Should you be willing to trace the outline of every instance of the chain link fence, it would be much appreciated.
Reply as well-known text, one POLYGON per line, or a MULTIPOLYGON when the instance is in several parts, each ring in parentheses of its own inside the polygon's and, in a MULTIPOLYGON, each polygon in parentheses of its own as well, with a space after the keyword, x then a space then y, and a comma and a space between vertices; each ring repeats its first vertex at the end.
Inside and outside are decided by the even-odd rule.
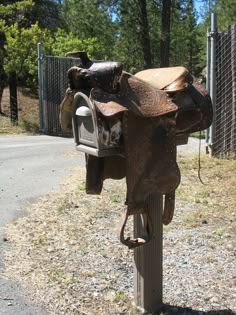
POLYGON ((58 136, 72 136, 72 134, 70 133, 63 132, 60 126, 59 117, 59 106, 65 95, 68 83, 67 76, 67 70, 71 67, 79 64, 80 59, 74 58, 55 57, 49 56, 44 56, 42 60, 43 72, 43 101, 40 110, 40 119, 41 131, 46 134, 58 136))
POLYGON ((215 107, 215 114, 214 137, 212 150, 212 154, 217 157, 226 158, 236 158, 236 25, 229 26, 228 33, 216 33, 216 44, 215 48, 216 66, 216 84, 215 107))

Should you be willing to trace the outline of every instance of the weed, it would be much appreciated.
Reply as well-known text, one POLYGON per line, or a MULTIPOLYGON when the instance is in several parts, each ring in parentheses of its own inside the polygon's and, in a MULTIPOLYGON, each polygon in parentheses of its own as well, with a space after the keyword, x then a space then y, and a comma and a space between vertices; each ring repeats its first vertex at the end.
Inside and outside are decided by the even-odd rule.
POLYGON ((49 277, 50 277, 52 281, 60 283, 64 283, 69 284, 79 283, 80 281, 78 277, 73 275, 74 274, 66 273, 63 271, 53 271, 49 273, 49 277))
POLYGON ((84 183, 79 185, 79 190, 81 191, 85 191, 86 189, 86 187, 84 183))
POLYGON ((212 234, 218 235, 216 236, 222 237, 224 234, 224 230, 222 228, 218 228, 212 232, 214 233, 212 234))
POLYGON ((111 201, 115 203, 119 203, 121 200, 120 196, 116 195, 115 195, 111 197, 111 201))
POLYGON ((32 243, 33 241, 34 245, 39 246, 43 246, 47 244, 47 239, 45 234, 41 233, 37 234, 36 233, 32 239, 32 243))
POLYGON ((115 301, 118 302, 122 302, 123 300, 123 303, 126 299, 126 294, 122 291, 117 291, 115 294, 115 301))

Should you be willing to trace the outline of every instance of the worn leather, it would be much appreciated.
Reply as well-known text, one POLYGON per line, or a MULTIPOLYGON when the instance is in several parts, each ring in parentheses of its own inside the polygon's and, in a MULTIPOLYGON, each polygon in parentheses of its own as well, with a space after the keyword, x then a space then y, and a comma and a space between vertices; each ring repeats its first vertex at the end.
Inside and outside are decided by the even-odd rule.
POLYGON ((122 111, 123 106, 123 111, 127 110, 132 112, 135 115, 143 117, 153 117, 162 116, 169 113, 176 112, 178 108, 171 100, 166 93, 153 87, 141 80, 130 74, 126 72, 123 72, 120 81, 120 87, 119 91, 115 94, 110 94, 100 90, 95 89, 91 91, 90 98, 95 102, 96 106, 99 110, 105 116, 111 116, 115 114, 117 110, 122 111))
POLYGON ((166 68, 157 68, 144 70, 139 72, 135 74, 135 78, 136 77, 140 79, 154 87, 160 90, 164 90, 170 92, 174 92, 184 90, 187 86, 193 82, 193 77, 185 67, 170 67, 166 68))
POLYGON ((86 89, 90 90, 91 88, 98 87, 110 93, 116 93, 118 89, 118 84, 120 77, 122 73, 122 69, 123 67, 121 63, 115 62, 99 62, 97 63, 93 63, 89 68, 89 69, 81 67, 75 66, 69 69, 68 72, 69 86, 72 90, 75 89, 86 89))
POLYGON ((66 132, 71 132, 72 130, 72 119, 73 107, 73 103, 74 97, 76 90, 71 90, 69 87, 66 91, 65 95, 60 105, 59 119, 60 121, 61 128, 66 132))
POLYGON ((95 109, 98 122, 99 133, 106 146, 115 141, 125 148, 123 156, 111 156, 100 158, 86 154, 86 192, 92 194, 100 194, 104 180, 108 178, 119 179, 126 177, 127 191, 126 207, 122 213, 120 228, 120 241, 130 248, 139 246, 150 240, 152 236, 152 229, 147 207, 147 200, 151 195, 159 193, 165 195, 163 219, 163 224, 169 224, 173 218, 175 202, 175 191, 180 182, 180 172, 176 160, 176 135, 207 129, 212 121, 212 106, 210 98, 204 87, 200 86, 184 67, 144 70, 135 76, 123 71, 119 63, 105 63, 92 64, 88 69, 73 67, 68 71, 70 89, 86 90, 95 109), (141 214, 145 235, 136 239, 124 237, 125 224, 129 215, 141 214))

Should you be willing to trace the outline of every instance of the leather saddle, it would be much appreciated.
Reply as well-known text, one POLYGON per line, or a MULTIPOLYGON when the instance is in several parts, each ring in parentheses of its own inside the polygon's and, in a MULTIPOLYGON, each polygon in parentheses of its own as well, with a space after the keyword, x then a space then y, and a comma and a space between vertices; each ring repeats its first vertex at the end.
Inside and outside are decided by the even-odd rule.
POLYGON ((68 72, 69 88, 65 97, 60 106, 62 126, 70 127, 71 117, 68 113, 73 111, 73 95, 79 91, 88 96, 96 111, 99 133, 106 146, 112 145, 114 141, 123 148, 123 154, 101 157, 86 154, 86 193, 91 194, 101 194, 103 183, 106 178, 119 179, 126 177, 127 190, 126 205, 122 213, 119 228, 120 241, 131 249, 148 242, 152 237, 152 223, 148 213, 147 202, 148 197, 157 193, 165 195, 163 218, 163 224, 169 224, 173 218, 175 203, 175 191, 180 182, 180 173, 176 159, 177 138, 182 135, 206 129, 212 124, 212 106, 210 97, 204 87, 199 85, 193 76, 183 67, 152 69, 145 70, 133 75, 122 70, 122 64, 115 62, 101 62, 91 64, 88 68, 72 67, 68 72), (124 236, 126 223, 129 215, 141 215, 143 227, 143 234, 136 238, 124 236))

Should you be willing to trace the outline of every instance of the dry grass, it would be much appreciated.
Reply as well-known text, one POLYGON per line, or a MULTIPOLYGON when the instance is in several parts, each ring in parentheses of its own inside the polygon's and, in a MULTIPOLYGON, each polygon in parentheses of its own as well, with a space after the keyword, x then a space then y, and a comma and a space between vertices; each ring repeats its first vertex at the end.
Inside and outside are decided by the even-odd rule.
POLYGON ((102 196, 87 196, 84 190, 84 170, 77 170, 76 175, 69 178, 58 193, 54 193, 44 198, 30 209, 30 215, 19 220, 9 228, 9 237, 14 245, 14 251, 6 257, 7 271, 13 278, 23 280, 24 285, 29 286, 34 293, 34 298, 38 301, 44 302, 53 314, 62 314, 67 310, 67 314, 105 314, 108 309, 117 311, 117 314, 121 309, 125 311, 132 309, 131 294, 122 289, 122 281, 127 275, 128 270, 124 270, 120 275, 122 268, 118 265, 122 261, 127 260, 127 267, 131 262, 131 254, 121 246, 116 238, 115 227, 123 202, 124 191, 123 180, 116 183, 106 182, 102 196), (113 198, 114 194, 123 200, 118 202, 113 198), (20 256, 21 266, 16 262, 20 256), (48 289, 45 291, 45 284, 48 289), (113 283, 111 288, 111 279, 113 283), (20 235, 17 234, 21 230, 20 235))
POLYGON ((201 183, 198 177, 198 156, 194 155, 188 157, 179 155, 179 164, 181 169, 182 181, 180 186, 177 191, 177 202, 183 203, 189 203, 194 205, 194 211, 186 213, 183 217, 183 224, 188 226, 201 226, 203 222, 214 225, 221 224, 225 226, 223 230, 231 232, 232 226, 230 223, 235 222, 236 216, 236 160, 226 160, 213 158, 209 158, 207 155, 201 157, 201 162, 202 168, 200 173, 204 184, 201 183))
MULTIPOLYGON (((85 170, 78 169, 66 179, 59 192, 48 195, 29 209, 29 216, 18 220, 8 228, 8 237, 13 247, 11 252, 6 255, 7 276, 21 282, 35 301, 46 306, 50 314, 100 314, 137 314, 133 305, 132 262, 132 252, 120 245, 116 237, 115 228, 125 197, 125 181, 106 181, 102 194, 98 196, 85 195, 85 170)), ((196 156, 179 155, 179 162, 182 173, 182 183, 177 192, 176 214, 172 223, 164 230, 164 273, 165 285, 164 300, 166 304, 179 305, 175 307, 166 305, 158 314, 166 315, 175 314, 195 315, 204 314, 226 315, 235 314, 228 309, 234 308, 232 267, 235 247, 234 241, 236 198, 235 186, 236 182, 236 161, 219 160, 202 157, 202 175, 205 185, 201 184, 197 177, 198 160, 196 156), (189 293, 191 300, 186 297, 186 285, 189 293), (198 268, 204 268, 204 274, 200 273, 198 268)))
POLYGON ((0 135, 9 134, 19 134, 23 133, 32 134, 38 133, 39 129, 39 117, 38 100, 36 96, 31 93, 29 89, 23 88, 18 88, 17 92, 18 104, 18 124, 16 125, 13 124, 10 119, 10 99, 9 90, 7 89, 4 90, 2 102, 2 114, 0 114, 0 135))

